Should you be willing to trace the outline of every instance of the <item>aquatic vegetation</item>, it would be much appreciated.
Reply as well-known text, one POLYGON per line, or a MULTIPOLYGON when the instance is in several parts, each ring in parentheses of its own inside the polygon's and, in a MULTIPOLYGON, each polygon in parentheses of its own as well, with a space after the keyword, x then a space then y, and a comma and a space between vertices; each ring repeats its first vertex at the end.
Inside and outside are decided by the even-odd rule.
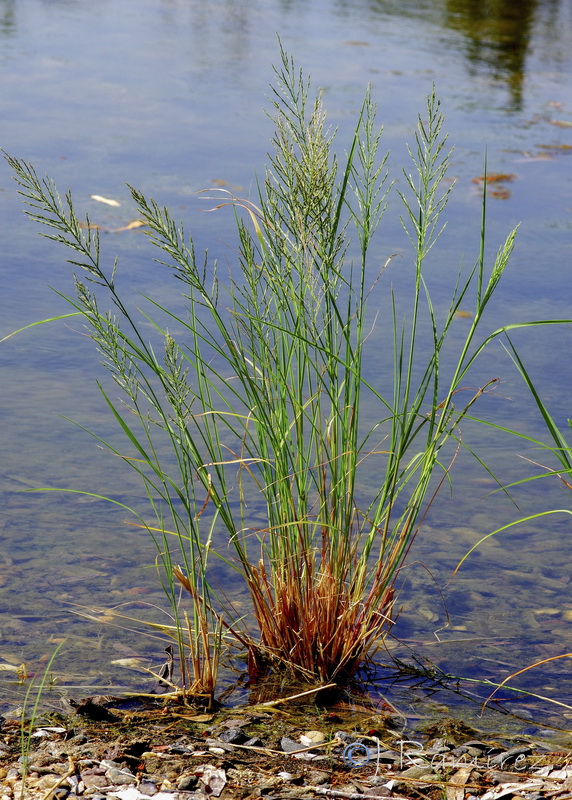
POLYGON ((276 667, 314 681, 348 680, 392 625, 396 580, 430 504, 449 474, 460 445, 459 425, 496 377, 473 389, 465 384, 467 373, 488 343, 516 324, 478 338, 482 315, 500 280, 514 246, 516 229, 510 232, 489 268, 485 262, 485 195, 478 257, 467 278, 454 279, 444 319, 436 311, 423 273, 428 255, 438 240, 451 185, 446 179, 450 157, 439 100, 431 93, 410 150, 413 173, 404 170, 403 220, 413 255, 413 282, 404 319, 394 291, 383 286, 384 270, 393 258, 389 251, 372 274, 371 246, 386 208, 389 186, 374 102, 367 91, 346 156, 339 156, 326 126, 321 94, 312 97, 310 82, 283 51, 273 91, 274 152, 254 203, 221 190, 214 201, 219 214, 232 209, 237 227, 236 257, 229 278, 222 279, 213 263, 196 255, 192 240, 167 209, 132 188, 132 196, 161 266, 180 282, 184 310, 170 308, 147 296, 145 311, 135 312, 116 284, 117 260, 109 270, 102 264, 99 231, 78 219, 70 192, 62 198, 50 178, 39 178, 31 165, 7 155, 32 219, 51 229, 45 236, 74 250, 70 263, 85 275, 75 278, 75 293, 65 298, 85 323, 121 396, 100 385, 103 399, 125 438, 125 450, 98 440, 142 478, 153 520, 137 519, 156 541, 161 577, 176 624, 167 632, 178 646, 185 690, 213 698, 220 655, 231 644, 245 654, 252 677, 276 667), (392 380, 367 380, 364 364, 369 354, 382 346, 394 355, 392 380), (247 614, 226 601, 221 572, 244 581, 252 606, 247 614), (380 331, 373 327, 368 305, 379 291, 390 297, 391 316, 380 331), (462 304, 472 310, 464 337, 450 332, 462 304), (440 359, 444 346, 456 349, 454 366, 443 373, 440 359), (377 410, 373 421, 361 414, 365 394, 377 410), (380 477, 368 496, 363 476, 374 472, 380 477))
POLYGON ((24 799, 26 792, 26 784, 30 760, 31 740, 38 720, 40 704, 46 688, 49 688, 52 677, 51 670, 57 656, 64 643, 62 640, 57 646, 51 655, 41 675, 36 674, 29 681, 22 705, 20 724, 21 777, 20 800, 24 799), (35 692, 35 698, 31 707, 30 705, 35 692))

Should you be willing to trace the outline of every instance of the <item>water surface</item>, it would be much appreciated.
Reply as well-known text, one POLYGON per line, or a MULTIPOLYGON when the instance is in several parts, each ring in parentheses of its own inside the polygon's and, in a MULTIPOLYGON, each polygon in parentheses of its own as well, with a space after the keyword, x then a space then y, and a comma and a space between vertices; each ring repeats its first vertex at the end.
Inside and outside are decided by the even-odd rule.
MULTIPOLYGON (((517 249, 486 320, 491 329, 516 320, 570 316, 572 107, 572 7, 566 1, 514 2, 287 0, 200 3, 193 0, 116 0, 95 5, 81 0, 0 0, 0 146, 73 190, 78 211, 111 230, 125 225, 135 216, 126 181, 171 207, 193 233, 197 245, 225 264, 233 258, 231 214, 205 215, 197 190, 222 185, 255 200, 255 178, 263 173, 273 125, 263 111, 278 56, 277 32, 284 46, 325 91, 324 99, 340 150, 346 146, 368 82, 378 105, 393 176, 400 182, 417 119, 434 84, 441 99, 454 150, 451 176, 457 180, 447 211, 449 225, 432 262, 431 285, 438 306, 462 263, 471 264, 479 250, 480 194, 474 179, 481 175, 486 150, 489 171, 515 176, 489 197, 489 250, 491 258, 510 229, 521 222, 517 249), (90 199, 93 194, 116 198, 122 205, 114 209, 90 199)), ((72 695, 85 686, 138 686, 141 679, 112 662, 133 653, 160 660, 163 645, 71 615, 72 606, 124 604, 127 611, 160 616, 165 604, 153 567, 155 548, 139 531, 125 526, 125 513, 92 498, 22 491, 39 485, 88 490, 144 508, 143 492, 130 475, 62 414, 111 438, 116 436, 94 383, 102 375, 96 354, 77 323, 31 330, 2 344, 0 365, 2 430, 0 588, 2 661, 13 667, 25 662, 33 672, 64 635, 67 639, 58 660, 72 695)), ((501 493, 493 494, 486 474, 466 458, 458 461, 453 498, 444 494, 432 509, 411 561, 423 562, 404 571, 403 608, 394 632, 402 641, 449 673, 498 681, 533 661, 572 651, 568 517, 562 515, 523 524, 488 541, 448 585, 454 565, 481 536, 527 513, 570 506, 570 495, 554 480, 515 491, 520 513, 501 493)), ((71 292, 71 272, 58 248, 40 237, 22 213, 21 202, 5 165, 0 173, 0 270, 1 336, 32 321, 66 310, 51 288, 71 292)), ((564 426, 570 411, 570 327, 520 334, 517 344, 557 422, 564 426)), ((484 398, 479 411, 490 418, 540 436, 543 430, 506 354, 498 345, 482 362, 474 381, 501 378, 500 389, 484 398)), ((150 292, 164 302, 173 301, 177 289, 158 271, 141 230, 103 235, 105 257, 120 256, 120 279, 128 292, 150 292)), ((533 472, 520 456, 535 457, 525 445, 478 433, 482 450, 506 483, 533 472)), ((567 658, 526 673, 518 685, 572 704, 567 658)), ((386 216, 378 244, 380 265, 393 252, 407 252, 395 198, 386 216)), ((405 287, 412 260, 406 256, 388 270, 386 286, 405 287)), ((546 705, 544 719, 565 728, 567 711, 546 705)), ((18 698, 17 686, 6 682, 7 699, 18 698)), ((520 709, 538 719, 538 705, 520 709)))

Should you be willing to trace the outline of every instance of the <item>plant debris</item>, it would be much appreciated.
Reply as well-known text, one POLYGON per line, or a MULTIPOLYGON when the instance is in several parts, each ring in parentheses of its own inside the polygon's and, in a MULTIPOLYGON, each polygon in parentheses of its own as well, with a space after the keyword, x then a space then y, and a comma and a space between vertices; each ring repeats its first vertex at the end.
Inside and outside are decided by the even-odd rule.
POLYGON ((472 183, 476 184, 481 188, 486 185, 487 195, 498 199, 507 199, 511 196, 511 192, 505 185, 514 181, 517 176, 512 173, 488 173, 486 176, 482 175, 472 179, 472 183))
POLYGON ((572 756, 570 751, 557 750, 542 741, 535 742, 524 736, 517 741, 493 740, 455 720, 446 720, 417 731, 399 729, 395 715, 356 715, 337 731, 327 720, 330 715, 315 705, 299 704, 285 714, 255 706, 221 710, 215 714, 184 713, 193 710, 157 699, 88 698, 74 703, 75 715, 50 714, 32 735, 25 785, 22 795, 20 720, 5 720, 0 747, 0 800, 45 800, 84 797, 94 800, 205 800, 210 797, 232 800, 329 797, 344 800, 372 800, 383 797, 395 800, 477 800, 568 798, 572 791, 572 756), (95 720, 79 710, 96 706, 112 712, 117 721, 95 720))
POLYGON ((90 195, 91 199, 101 203, 106 204, 113 207, 119 207, 121 204, 117 200, 104 197, 104 196, 94 194, 90 195))

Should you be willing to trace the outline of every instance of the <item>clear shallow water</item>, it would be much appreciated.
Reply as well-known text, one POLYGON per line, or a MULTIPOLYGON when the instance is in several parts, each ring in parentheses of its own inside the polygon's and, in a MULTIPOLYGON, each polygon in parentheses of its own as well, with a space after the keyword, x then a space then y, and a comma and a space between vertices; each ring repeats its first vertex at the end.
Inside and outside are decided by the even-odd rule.
MULTIPOLYGON (((513 3, 276 1, 213 3, 119 0, 101 3, 0 1, 0 146, 73 189, 78 209, 109 229, 123 226, 135 216, 125 180, 173 208, 193 233, 197 245, 227 263, 232 257, 231 215, 206 215, 196 191, 223 181, 245 196, 255 196, 254 178, 262 173, 273 127, 262 109, 277 56, 276 34, 317 85, 323 85, 330 123, 339 126, 338 147, 345 147, 367 83, 371 82, 391 157, 391 174, 399 180, 418 115, 434 82, 441 97, 454 150, 452 173, 457 181, 448 209, 449 226, 433 259, 431 281, 437 304, 462 262, 471 264, 478 250, 480 196, 473 179, 482 174, 485 146, 489 171, 515 174, 505 197, 489 198, 489 248, 492 255, 512 226, 522 222, 517 248, 489 315, 490 329, 521 319, 570 316, 572 113, 572 13, 569 3, 520 3, 516 21, 509 12, 513 3), (115 210, 89 199, 93 193, 115 198, 123 204, 115 210)), ((23 494, 22 489, 38 486, 84 488, 144 507, 140 486, 82 432, 57 415, 67 416, 108 436, 115 435, 93 383, 102 374, 89 342, 73 322, 24 333, 2 344, 0 353, 1 477, 0 601, 2 661, 35 667, 63 634, 68 638, 58 660, 66 680, 73 685, 138 685, 138 677, 111 662, 132 652, 161 660, 162 646, 70 615, 68 603, 105 605, 110 602, 149 616, 165 605, 153 570, 154 546, 126 524, 124 513, 94 500, 58 494, 23 494)), ((572 650, 569 551, 570 521, 563 515, 524 524, 488 541, 448 586, 453 567, 479 537, 515 519, 517 512, 468 458, 457 464, 454 498, 443 495, 433 508, 412 555, 432 572, 414 565, 404 571, 403 609, 395 634, 448 672, 499 681, 529 663, 572 650)), ((0 170, 0 337, 28 322, 66 310, 49 288, 71 290, 70 271, 59 248, 42 239, 26 220, 6 166, 0 170)), ((557 421, 563 425, 570 412, 570 327, 521 334, 516 341, 557 421)), ((501 377, 500 389, 482 400, 480 413, 540 436, 543 431, 507 357, 498 346, 482 363, 473 380, 501 377)), ((177 289, 159 275, 140 231, 104 234, 103 245, 110 258, 118 252, 124 286, 168 300, 177 289)), ((480 434, 481 449, 507 483, 533 471, 519 457, 527 448, 480 434)), ((524 674, 518 685, 572 703, 566 658, 524 674)), ((556 484, 544 482, 514 492, 523 513, 570 506, 570 496, 556 484)), ((379 261, 406 247, 395 198, 384 220, 379 261)), ((386 280, 398 289, 406 286, 408 259, 395 259, 386 280)), ((552 709, 564 727, 567 711, 552 709)), ((370 368, 383 368, 383 354, 370 368)), ((7 698, 18 689, 6 683, 7 698)))

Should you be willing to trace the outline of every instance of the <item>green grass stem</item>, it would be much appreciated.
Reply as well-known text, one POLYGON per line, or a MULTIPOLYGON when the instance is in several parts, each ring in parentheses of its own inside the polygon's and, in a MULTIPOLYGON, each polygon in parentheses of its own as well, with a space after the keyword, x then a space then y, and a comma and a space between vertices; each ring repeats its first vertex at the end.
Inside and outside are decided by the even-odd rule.
MULTIPOLYGON (((391 324, 372 332, 367 305, 383 291, 384 273, 394 256, 388 252, 383 269, 372 271, 370 250, 388 203, 387 155, 380 153, 382 135, 370 89, 366 93, 346 155, 339 155, 327 125, 320 92, 312 96, 310 82, 281 48, 271 100, 275 129, 272 154, 255 202, 219 192, 211 211, 233 210, 237 225, 236 259, 231 276, 223 281, 207 255, 196 257, 193 241, 165 208, 132 187, 132 197, 161 267, 178 281, 185 309, 177 311, 147 296, 134 312, 117 284, 118 262, 105 268, 98 232, 80 225, 70 191, 61 198, 50 178, 40 178, 31 165, 7 155, 32 219, 51 230, 43 235, 74 250, 75 294, 61 295, 83 319, 115 386, 99 385, 104 404, 123 435, 124 450, 94 437, 137 474, 144 485, 153 521, 141 523, 155 539, 163 580, 180 633, 178 644, 186 689, 213 696, 224 631, 246 650, 252 676, 283 665, 299 676, 325 681, 349 679, 392 623, 396 579, 439 487, 447 481, 460 444, 459 425, 498 378, 492 374, 481 387, 470 389, 464 383, 477 358, 492 341, 522 327, 559 321, 517 323, 481 335, 483 312, 493 296, 513 251, 517 229, 511 231, 489 267, 485 255, 485 191, 477 260, 467 276, 457 276, 444 318, 437 312, 425 274, 426 261, 444 229, 443 213, 453 186, 446 181, 451 157, 439 101, 432 91, 409 152, 412 172, 404 170, 403 223, 411 248, 414 281, 404 318, 391 292, 391 324), (213 557, 217 568, 235 572, 250 591, 252 618, 236 613, 213 580, 213 557), (441 358, 461 303, 473 305, 473 318, 457 349, 453 369, 442 370, 441 358), (371 345, 393 355, 392 379, 387 384, 366 375, 364 364, 371 345), (375 470, 380 481, 367 496, 361 477, 375 470), (365 424, 363 403, 376 407, 375 421, 365 424), (187 590, 190 604, 181 609, 177 583, 187 590), (253 522, 252 507, 264 511, 264 523, 253 522)), ((562 440, 547 414, 543 415, 556 445, 563 451, 562 440)), ((527 379, 522 363, 512 348, 514 363, 527 379)))

